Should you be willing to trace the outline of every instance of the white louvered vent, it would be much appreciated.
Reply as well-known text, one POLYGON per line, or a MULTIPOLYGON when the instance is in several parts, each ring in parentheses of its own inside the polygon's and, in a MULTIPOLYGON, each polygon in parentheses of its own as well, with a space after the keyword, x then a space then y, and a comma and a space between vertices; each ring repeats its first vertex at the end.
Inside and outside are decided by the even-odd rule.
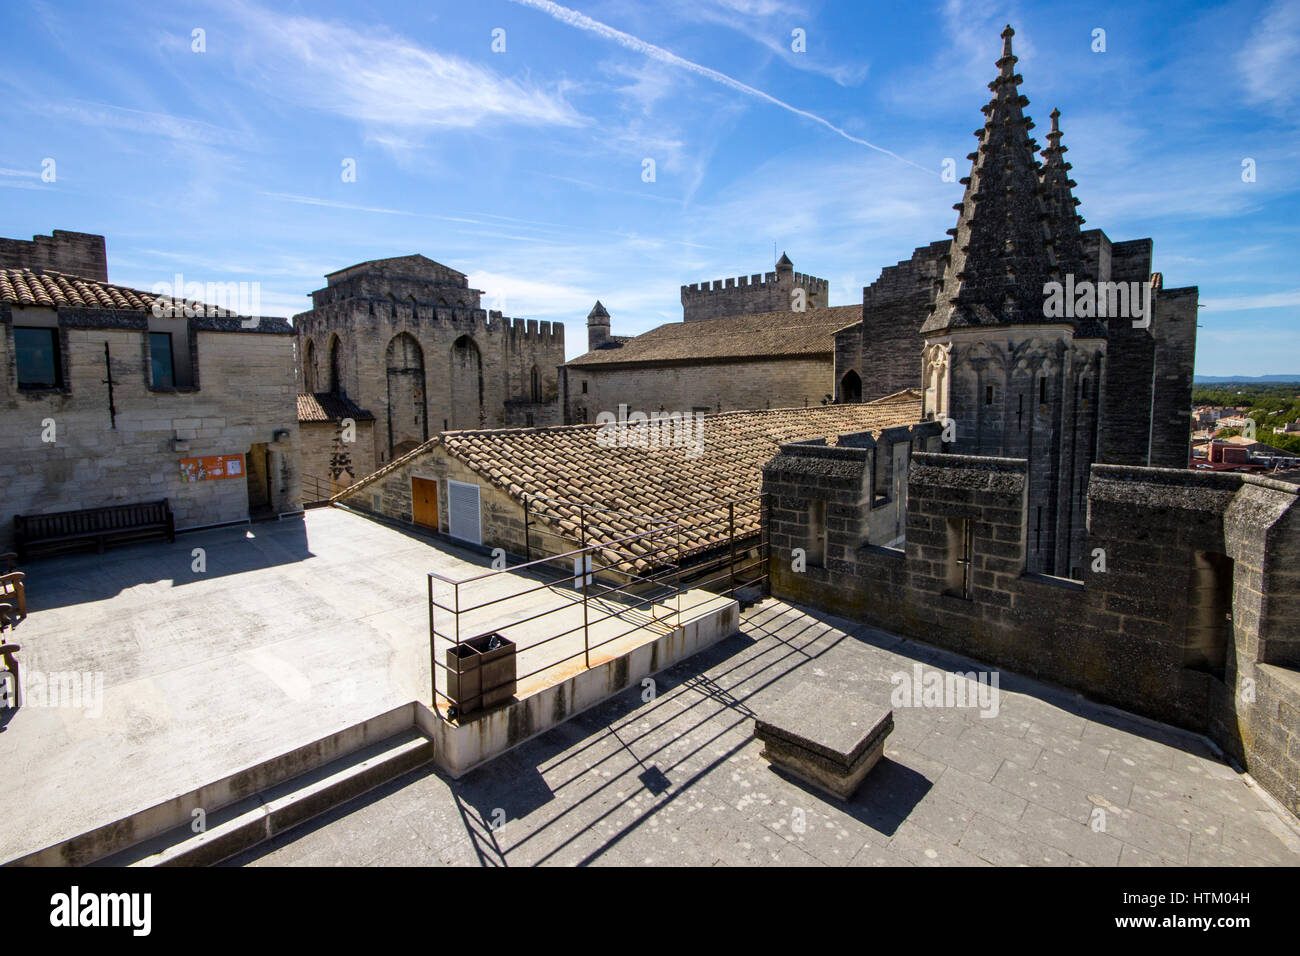
POLYGON ((479 489, 477 485, 448 480, 449 532, 451 536, 476 544, 481 544, 480 500, 479 489))

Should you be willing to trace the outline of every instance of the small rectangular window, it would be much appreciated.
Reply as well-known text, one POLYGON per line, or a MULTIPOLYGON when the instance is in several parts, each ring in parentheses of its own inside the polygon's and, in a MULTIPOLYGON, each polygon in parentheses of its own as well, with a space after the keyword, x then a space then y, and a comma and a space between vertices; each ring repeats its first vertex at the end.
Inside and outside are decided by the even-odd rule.
POLYGON ((985 395, 985 405, 992 405, 993 401, 994 391, 993 386, 986 386, 985 395))
POLYGON ((820 567, 824 566, 826 550, 826 533, 825 502, 821 500, 812 500, 809 507, 809 531, 807 561, 808 566, 820 567))
POLYGON ((585 395, 588 391, 588 383, 585 379, 581 384, 581 392, 585 395))
POLYGON ((945 593, 967 600, 972 598, 972 585, 971 574, 973 562, 973 527, 970 519, 960 518, 946 518, 946 532, 945 593))
POLYGON ((20 389, 62 388, 64 383, 57 328, 13 328, 17 363, 18 385, 20 389))
POLYGON ((170 333, 150 332, 149 336, 152 383, 154 388, 172 388, 176 386, 175 379, 172 346, 172 337, 170 333))
POLYGON ((1047 404, 1047 381, 1046 377, 1040 377, 1040 404, 1047 404))

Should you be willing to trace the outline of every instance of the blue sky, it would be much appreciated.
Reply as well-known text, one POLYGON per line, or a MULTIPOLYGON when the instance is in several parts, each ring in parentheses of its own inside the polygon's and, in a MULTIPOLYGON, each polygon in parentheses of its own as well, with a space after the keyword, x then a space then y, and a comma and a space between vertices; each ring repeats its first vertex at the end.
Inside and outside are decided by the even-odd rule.
POLYGON ((1116 240, 1151 236, 1166 287, 1199 285, 1202 304, 1196 371, 1202 374, 1300 373, 1300 270, 1296 265, 1300 181, 1300 0, 1204 5, 1165 2, 1073 3, 923 2, 900 4, 743 0, 456 2, 284 3, 63 3, 11 0, 0 14, 0 62, 7 126, 0 149, 0 235, 25 238, 57 228, 106 234, 111 280, 146 290, 180 272, 191 282, 260 282, 265 314, 301 312, 324 274, 365 259, 419 252, 466 272, 490 306, 515 316, 564 321, 570 357, 585 349, 585 315, 599 297, 622 335, 680 319, 680 284, 772 269, 775 251, 787 250, 797 269, 829 279, 832 305, 859 302, 863 284, 952 226, 962 187, 939 176, 946 157, 965 175, 1005 22, 1010 22, 1040 145, 1057 106, 1084 218, 1116 240), (1105 29, 1106 52, 1091 51, 1095 28, 1105 29), (1256 181, 1242 182, 1244 158, 1255 159, 1256 181), (55 160, 55 182, 40 179, 46 158, 55 160), (806 35, 806 53, 791 50, 796 28, 806 35), (355 160, 356 182, 342 180, 346 159, 355 160), (645 159, 655 160, 655 181, 642 181, 645 159), (496 29, 504 30, 505 52, 491 50, 496 29), (195 29, 204 31, 205 52, 193 51, 195 29))

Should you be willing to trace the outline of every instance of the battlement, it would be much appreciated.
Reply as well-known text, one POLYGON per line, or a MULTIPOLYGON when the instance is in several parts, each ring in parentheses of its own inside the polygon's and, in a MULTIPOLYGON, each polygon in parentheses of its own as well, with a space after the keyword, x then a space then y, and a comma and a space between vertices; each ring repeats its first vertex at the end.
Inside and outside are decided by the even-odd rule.
POLYGON ((806 308, 823 308, 828 305, 829 281, 788 268, 764 273, 708 281, 680 286, 684 322, 729 316, 790 310, 792 289, 800 288, 806 291, 806 308))
POLYGON ((0 238, 0 268, 26 268, 64 273, 104 282, 108 282, 105 236, 60 230, 53 230, 51 236, 36 235, 30 240, 0 238))

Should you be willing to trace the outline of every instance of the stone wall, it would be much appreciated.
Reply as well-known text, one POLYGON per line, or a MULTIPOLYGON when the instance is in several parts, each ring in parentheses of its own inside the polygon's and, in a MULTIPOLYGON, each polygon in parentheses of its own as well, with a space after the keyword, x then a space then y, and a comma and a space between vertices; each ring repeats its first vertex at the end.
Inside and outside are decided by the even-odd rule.
POLYGON ((343 430, 339 422, 301 422, 299 441, 304 482, 304 494, 309 501, 337 493, 375 471, 377 467, 374 450, 373 421, 355 420, 354 442, 343 442, 343 430))
POLYGON ((1209 735, 1294 813, 1300 814, 1300 620, 1295 562, 1300 552, 1300 510, 1294 485, 1250 476, 1102 465, 1094 466, 1089 487, 1089 561, 1082 583, 1026 573, 1030 474, 1024 460, 917 453, 908 478, 905 551, 881 548, 865 536, 860 473, 805 446, 788 445, 765 467, 772 593, 966 654, 976 659, 1078 690, 1095 699, 1209 735), (801 572, 793 570, 792 549, 806 546, 816 533, 809 516, 825 508, 827 560, 801 572), (969 522, 971 547, 967 557, 962 522, 969 522), (1223 607, 1212 601, 1216 587, 1223 593, 1223 607))
POLYGON ((786 269, 771 272, 681 286, 683 321, 697 321, 720 317, 758 314, 791 310, 793 303, 792 295, 795 288, 802 288, 805 292, 806 310, 829 306, 827 280, 786 269))
POLYGON ((935 290, 951 241, 943 240, 916 249, 911 258, 883 269, 879 278, 863 290, 863 319, 861 323, 837 332, 835 362, 836 401, 840 401, 844 376, 851 370, 858 375, 862 384, 862 401, 870 401, 902 390, 921 387, 921 358, 924 340, 919 331, 934 302, 935 290))
POLYGON ((558 369, 564 362, 564 332, 562 324, 509 318, 478 308, 480 293, 467 287, 461 274, 424 260, 446 276, 404 275, 380 264, 364 264, 331 276, 328 288, 313 293, 315 308, 295 317, 304 391, 330 391, 334 386, 360 407, 375 414, 374 459, 379 466, 446 429, 508 426, 507 402, 554 406, 550 419, 560 418, 558 369), (332 382, 331 348, 338 348, 338 383, 332 382), (542 402, 533 402, 532 371, 537 370, 542 402))
POLYGON ((25 268, 55 271, 108 282, 105 236, 60 230, 54 230, 51 236, 34 236, 31 241, 0 238, 0 268, 25 268))
POLYGON ((21 309, 0 308, 0 404, 6 425, 0 432, 0 486, 3 490, 4 514, 0 516, 0 551, 12 548, 12 516, 169 498, 178 529, 246 519, 249 515, 248 483, 244 477, 187 483, 181 479, 180 459, 248 453, 254 444, 265 444, 271 456, 272 510, 283 513, 301 508, 292 330, 282 321, 264 320, 263 331, 241 330, 239 320, 194 318, 187 321, 197 363, 193 388, 159 390, 150 385, 145 314, 59 308, 57 317, 66 388, 34 392, 18 390, 12 326, 32 320, 21 309), (110 349, 116 428, 111 425, 104 346, 110 349))
POLYGON ((673 365, 620 367, 616 365, 570 367, 563 370, 567 385, 566 401, 570 423, 594 422, 602 410, 617 414, 619 405, 626 404, 631 411, 722 411, 809 406, 818 404, 834 390, 831 355, 782 359, 752 360, 673 365))

